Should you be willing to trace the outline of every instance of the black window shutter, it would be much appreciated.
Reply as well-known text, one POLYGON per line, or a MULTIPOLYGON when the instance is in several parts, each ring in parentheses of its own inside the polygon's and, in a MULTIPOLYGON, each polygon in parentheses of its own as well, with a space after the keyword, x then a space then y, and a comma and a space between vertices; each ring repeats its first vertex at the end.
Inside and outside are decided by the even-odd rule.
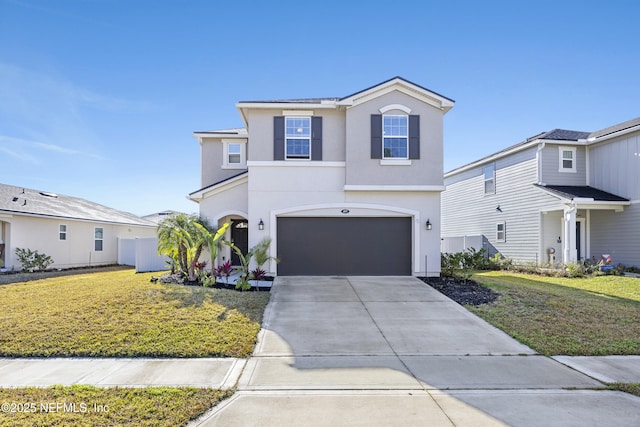
POLYGON ((420 159, 420 128, 419 124, 420 115, 409 115, 409 159, 420 159))
POLYGON ((311 160, 316 161, 322 161, 322 117, 318 117, 314 116, 312 119, 312 125, 311 129, 312 133, 311 146, 311 160))
POLYGON ((371 159, 382 159, 382 115, 371 114, 371 159))
POLYGON ((274 160, 284 160, 285 156, 285 120, 284 116, 274 116, 274 160))

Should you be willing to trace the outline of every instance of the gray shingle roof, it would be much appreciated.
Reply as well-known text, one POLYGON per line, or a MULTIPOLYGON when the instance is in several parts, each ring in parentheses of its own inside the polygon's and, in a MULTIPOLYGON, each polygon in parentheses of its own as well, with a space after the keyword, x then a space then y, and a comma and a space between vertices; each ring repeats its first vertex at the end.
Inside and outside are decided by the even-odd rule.
POLYGON ((640 117, 634 119, 620 123, 598 131, 594 132, 589 135, 590 138, 594 138, 596 139, 613 133, 634 127, 640 125, 640 117))
POLYGON ((96 222, 146 226, 155 226, 152 222, 143 219, 133 214, 121 211, 80 198, 3 184, 0 184, 0 212, 12 214, 21 214, 60 218, 83 220, 96 222))
POLYGON ((620 202, 628 202, 629 200, 619 196, 588 186, 572 186, 550 185, 543 186, 538 184, 533 184, 537 187, 550 192, 551 193, 566 199, 583 198, 591 198, 595 201, 620 202))
POLYGON ((555 129, 548 132, 538 137, 541 139, 554 140, 577 141, 581 139, 586 139, 590 134, 589 132, 575 131, 571 130, 559 129, 555 129))

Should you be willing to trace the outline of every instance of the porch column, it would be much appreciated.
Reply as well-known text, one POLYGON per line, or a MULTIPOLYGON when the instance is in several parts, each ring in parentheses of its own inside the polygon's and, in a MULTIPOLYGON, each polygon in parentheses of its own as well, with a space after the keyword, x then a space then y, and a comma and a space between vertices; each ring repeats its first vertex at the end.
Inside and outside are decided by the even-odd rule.
POLYGON ((571 262, 577 262, 576 235, 576 221, 577 207, 574 205, 572 206, 565 207, 564 212, 564 233, 563 260, 565 264, 571 262))

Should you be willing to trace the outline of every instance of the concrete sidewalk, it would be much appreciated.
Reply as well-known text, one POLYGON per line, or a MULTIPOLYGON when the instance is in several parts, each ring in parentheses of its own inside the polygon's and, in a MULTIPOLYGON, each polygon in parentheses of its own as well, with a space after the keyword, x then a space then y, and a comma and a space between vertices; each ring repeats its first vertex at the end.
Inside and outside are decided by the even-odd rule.
POLYGON ((106 387, 191 386, 197 387, 230 389, 234 387, 246 363, 246 359, 213 358, 191 359, 143 359, 60 358, 44 359, 34 358, 14 359, 0 358, 0 387, 17 387, 85 384, 106 387))
POLYGON ((591 426, 640 424, 640 398, 625 393, 609 391, 603 383, 555 360, 537 354, 416 279, 361 277, 337 278, 276 278, 256 350, 244 369, 234 396, 191 424, 195 426, 338 426, 342 425, 461 426, 591 426))

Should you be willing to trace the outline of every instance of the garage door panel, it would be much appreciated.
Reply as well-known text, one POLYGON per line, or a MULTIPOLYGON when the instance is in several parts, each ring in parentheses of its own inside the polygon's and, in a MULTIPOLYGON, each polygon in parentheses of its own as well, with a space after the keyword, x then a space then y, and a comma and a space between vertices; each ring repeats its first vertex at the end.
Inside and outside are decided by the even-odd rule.
POLYGON ((411 275, 411 218, 394 217, 386 218, 347 218, 287 217, 278 219, 278 256, 281 261, 278 267, 278 275, 411 275))

